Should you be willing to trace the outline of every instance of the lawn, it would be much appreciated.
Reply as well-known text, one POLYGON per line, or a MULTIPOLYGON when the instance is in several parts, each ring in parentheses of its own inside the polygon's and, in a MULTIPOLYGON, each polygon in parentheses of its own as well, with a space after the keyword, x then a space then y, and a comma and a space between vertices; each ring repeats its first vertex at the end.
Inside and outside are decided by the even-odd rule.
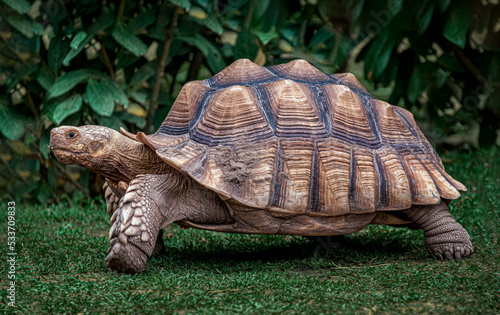
POLYGON ((104 261, 108 244, 109 220, 102 199, 86 202, 81 196, 74 201, 45 205, 29 205, 20 201, 16 205, 17 251, 16 308, 8 307, 6 293, 9 285, 7 255, 7 198, 1 203, 3 219, 1 223, 1 252, 4 262, 1 266, 2 300, 1 313, 150 313, 262 314, 305 313, 315 314, 328 313, 357 314, 400 313, 404 314, 439 313, 500 313, 500 278, 498 242, 500 227, 500 158, 497 150, 484 150, 472 153, 450 153, 442 155, 448 172, 467 186, 470 190, 451 204, 451 214, 469 231, 475 246, 475 254, 469 259, 443 262, 432 259, 426 251, 422 232, 383 226, 373 226, 340 240, 328 251, 316 241, 300 237, 244 235, 209 232, 172 226, 165 229, 166 256, 151 258, 143 273, 132 276, 109 272, 104 261))

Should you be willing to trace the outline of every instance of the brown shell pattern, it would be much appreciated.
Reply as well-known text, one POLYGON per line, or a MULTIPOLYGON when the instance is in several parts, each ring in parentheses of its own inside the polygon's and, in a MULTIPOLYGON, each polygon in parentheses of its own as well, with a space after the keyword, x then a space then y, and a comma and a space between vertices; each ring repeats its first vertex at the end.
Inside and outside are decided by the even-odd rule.
POLYGON ((155 134, 149 136, 139 135, 138 139, 150 145, 167 162, 218 194, 225 200, 249 207, 292 214, 304 214, 312 216, 335 216, 358 213, 371 213, 377 210, 402 210, 412 206, 439 203, 441 198, 455 199, 467 188, 447 174, 439 157, 417 126, 410 112, 374 98, 363 88, 352 74, 326 75, 302 59, 271 67, 262 67, 242 58, 208 80, 190 82, 184 86, 163 124, 155 134))

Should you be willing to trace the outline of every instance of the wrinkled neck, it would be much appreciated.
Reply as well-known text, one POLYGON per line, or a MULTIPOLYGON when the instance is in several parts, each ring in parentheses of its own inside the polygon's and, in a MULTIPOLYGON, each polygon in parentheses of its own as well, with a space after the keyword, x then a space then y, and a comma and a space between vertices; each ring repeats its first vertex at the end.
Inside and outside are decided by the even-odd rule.
POLYGON ((135 141, 121 135, 117 135, 116 140, 111 143, 106 149, 107 150, 96 167, 96 172, 115 182, 124 181, 128 183, 139 174, 163 174, 171 172, 172 168, 167 164, 150 148, 141 142, 135 141))

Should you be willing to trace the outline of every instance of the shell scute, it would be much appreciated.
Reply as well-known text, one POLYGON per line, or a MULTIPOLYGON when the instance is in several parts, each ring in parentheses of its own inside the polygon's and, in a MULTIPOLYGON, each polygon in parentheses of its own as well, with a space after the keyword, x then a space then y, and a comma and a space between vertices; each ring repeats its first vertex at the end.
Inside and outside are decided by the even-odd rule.
POLYGON ((380 146, 380 141, 377 128, 373 125, 377 124, 368 113, 369 100, 362 95, 357 94, 345 86, 330 84, 322 87, 327 101, 330 115, 332 136, 349 142, 358 144, 373 148, 380 146))
POLYGON ((379 196, 378 185, 378 174, 376 173, 374 161, 373 150, 360 146, 353 146, 350 159, 351 163, 350 174, 349 197, 350 209, 350 213, 366 213, 375 212, 378 205, 379 196))
POLYGON ((222 144, 233 144, 239 141, 256 141, 268 138, 274 136, 274 132, 269 126, 260 109, 257 105, 258 103, 252 94, 252 89, 248 87, 236 85, 222 89, 208 104, 204 114, 199 123, 194 126, 191 132, 191 140, 212 146, 222 144))

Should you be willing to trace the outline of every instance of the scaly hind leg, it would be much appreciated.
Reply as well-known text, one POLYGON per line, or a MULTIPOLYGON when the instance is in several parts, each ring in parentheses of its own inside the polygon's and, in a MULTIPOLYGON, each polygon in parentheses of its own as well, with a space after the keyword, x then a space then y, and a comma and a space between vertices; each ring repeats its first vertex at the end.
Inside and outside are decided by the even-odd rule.
POLYGON ((445 203, 441 202, 440 204, 428 206, 416 206, 404 211, 411 220, 420 226, 424 233, 426 246, 430 253, 441 260, 449 260, 461 258, 471 255, 473 252, 473 247, 470 236, 464 228, 452 218, 445 203))
MULTIPOLYGON (((117 184, 107 179, 103 186, 103 188, 105 191, 106 209, 111 218, 114 213, 119 207, 121 198, 124 196, 129 186, 128 184, 122 181, 117 184)), ((163 229, 160 229, 157 237, 154 249, 152 255, 153 257, 158 256, 165 255, 166 251, 163 238, 163 229)))

